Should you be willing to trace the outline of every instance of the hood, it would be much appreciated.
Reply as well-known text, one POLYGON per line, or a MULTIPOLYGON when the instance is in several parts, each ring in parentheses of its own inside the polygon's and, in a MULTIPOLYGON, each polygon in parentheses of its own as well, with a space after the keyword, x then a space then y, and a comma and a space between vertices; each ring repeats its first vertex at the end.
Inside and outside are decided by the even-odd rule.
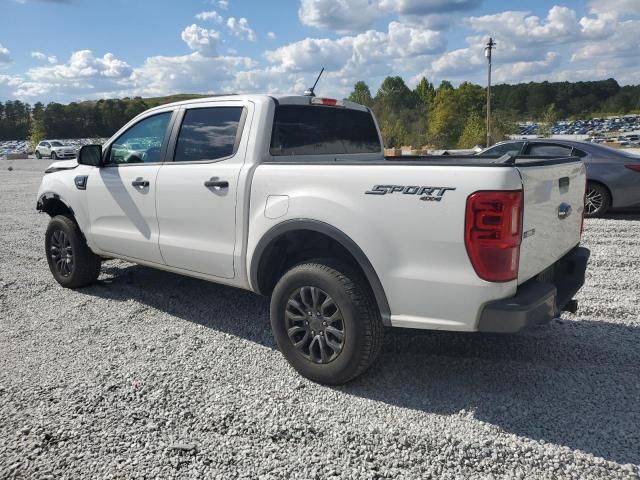
POLYGON ((78 165, 76 158, 71 160, 66 160, 53 162, 45 171, 45 173, 50 173, 58 171, 71 169, 76 168, 78 165))

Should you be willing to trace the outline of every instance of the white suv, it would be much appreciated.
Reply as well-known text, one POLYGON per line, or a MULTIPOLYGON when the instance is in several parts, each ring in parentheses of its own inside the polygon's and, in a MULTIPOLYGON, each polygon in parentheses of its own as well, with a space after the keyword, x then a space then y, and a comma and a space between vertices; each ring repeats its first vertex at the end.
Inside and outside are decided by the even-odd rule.
POLYGON ((44 157, 49 157, 52 159, 71 159, 76 158, 77 150, 73 147, 56 140, 42 140, 37 146, 35 150, 35 155, 37 159, 44 157))

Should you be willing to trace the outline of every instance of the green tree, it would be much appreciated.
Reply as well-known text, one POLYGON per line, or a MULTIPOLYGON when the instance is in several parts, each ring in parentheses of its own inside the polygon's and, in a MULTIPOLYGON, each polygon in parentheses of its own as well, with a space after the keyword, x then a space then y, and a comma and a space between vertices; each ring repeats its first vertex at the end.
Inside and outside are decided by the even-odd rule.
POLYGON ((393 105, 397 108, 414 108, 417 102, 417 98, 413 91, 407 87, 403 79, 399 76, 387 77, 382 83, 376 95, 376 102, 389 105, 393 105))
POLYGON ((547 137, 551 135, 551 129, 553 125, 558 119, 558 113, 555 104, 551 103, 545 110, 542 116, 542 121, 538 128, 538 134, 547 137))
POLYGON ((415 94, 421 103, 427 108, 431 105, 434 99, 435 95, 435 89, 432 83, 427 80, 426 77, 422 77, 420 81, 417 85, 414 91, 415 94))
POLYGON ((476 146, 483 146, 486 142, 486 131, 485 122, 481 116, 476 112, 472 112, 467 118, 464 128, 458 141, 458 148, 472 148, 476 146))
POLYGON ((434 101, 434 105, 430 113, 428 128, 428 138, 431 144, 439 148, 450 148, 457 144, 462 131, 464 120, 461 112, 458 107, 457 95, 453 88, 450 89, 445 87, 437 90, 434 101))
POLYGON ((384 121, 381 127, 381 132, 384 142, 385 148, 396 147, 400 147, 406 145, 411 144, 410 135, 406 129, 406 125, 399 119, 389 120, 384 121))
POLYGON ((354 89, 351 93, 347 99, 354 102, 370 107, 373 103, 373 99, 369 88, 367 84, 363 81, 359 81, 354 85, 354 89))
POLYGON ((44 127, 44 105, 38 101, 34 106, 32 112, 31 126, 29 132, 29 139, 34 149, 37 144, 41 141, 46 138, 46 131, 44 127))

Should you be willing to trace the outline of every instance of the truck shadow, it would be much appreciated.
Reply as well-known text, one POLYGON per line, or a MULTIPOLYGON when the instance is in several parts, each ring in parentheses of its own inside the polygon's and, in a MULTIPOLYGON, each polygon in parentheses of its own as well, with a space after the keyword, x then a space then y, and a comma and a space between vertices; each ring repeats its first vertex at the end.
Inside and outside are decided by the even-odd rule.
MULTIPOLYGON (((334 388, 344 394, 375 400, 394 406, 447 416, 470 416, 513 434, 577 449, 619 463, 640 464, 640 328, 597 320, 581 321, 556 320, 548 326, 519 335, 470 334, 387 329, 382 355, 370 371, 350 384, 334 388)), ((179 318, 273 348, 274 344, 270 333, 268 300, 249 292, 138 266, 106 266, 101 283, 83 290, 86 294, 123 301, 131 299, 179 318)), ((294 375, 292 369, 282 375, 294 375)))
POLYGON ((640 221, 640 210, 635 209, 633 210, 620 210, 611 212, 604 215, 603 218, 609 220, 617 220, 636 221, 640 221))

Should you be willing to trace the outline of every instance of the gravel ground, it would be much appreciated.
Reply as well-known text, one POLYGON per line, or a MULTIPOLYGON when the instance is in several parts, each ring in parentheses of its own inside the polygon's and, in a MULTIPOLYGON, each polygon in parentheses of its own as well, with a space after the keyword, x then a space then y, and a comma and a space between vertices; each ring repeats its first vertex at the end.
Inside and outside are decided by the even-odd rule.
POLYGON ((0 161, 0 478, 354 478, 639 478, 640 450, 640 214, 623 214, 586 222, 584 244, 592 249, 589 278, 579 297, 581 311, 540 329, 516 336, 390 331, 380 361, 369 373, 347 386, 334 389, 313 384, 296 375, 276 350, 268 328, 268 300, 246 292, 116 261, 106 262, 98 284, 76 292, 60 288, 50 275, 43 253, 43 235, 48 219, 34 210, 37 187, 47 161, 0 161))

